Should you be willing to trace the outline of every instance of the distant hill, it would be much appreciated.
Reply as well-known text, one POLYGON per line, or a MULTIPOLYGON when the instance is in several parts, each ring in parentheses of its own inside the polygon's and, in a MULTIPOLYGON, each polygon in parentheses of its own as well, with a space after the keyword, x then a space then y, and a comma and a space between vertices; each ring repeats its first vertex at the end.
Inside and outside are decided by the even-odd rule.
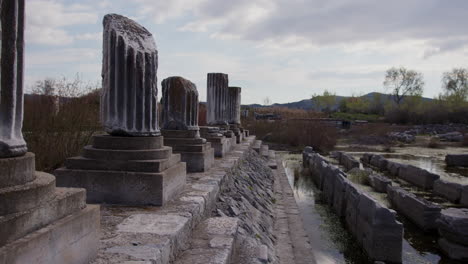
MULTIPOLYGON (((294 109, 300 109, 309 110, 314 109, 314 105, 311 99, 304 99, 299 101, 279 104, 277 103, 267 106, 270 107, 284 107, 294 109)), ((380 96, 381 100, 385 102, 389 100, 393 100, 393 95, 379 93, 377 92, 372 92, 359 97, 361 98, 365 98, 369 100, 373 100, 376 96, 380 96)), ((336 96, 336 104, 334 108, 337 108, 342 100, 343 100, 351 97, 343 96, 336 96)), ((242 105, 245 107, 250 107, 255 108, 262 107, 266 107, 266 106, 259 104, 251 104, 249 105, 242 105)), ((424 101, 430 101, 434 99, 422 97, 424 101)))

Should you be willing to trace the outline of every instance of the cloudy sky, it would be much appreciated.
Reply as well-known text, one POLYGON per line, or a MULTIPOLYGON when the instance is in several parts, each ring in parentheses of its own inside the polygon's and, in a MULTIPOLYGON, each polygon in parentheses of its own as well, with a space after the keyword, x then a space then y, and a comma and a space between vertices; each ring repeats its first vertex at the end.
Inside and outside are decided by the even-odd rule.
POLYGON ((385 70, 393 66, 402 66, 423 72, 426 83, 424 96, 435 97, 441 90, 441 74, 455 67, 468 67, 468 0, 397 0, 387 1, 365 0, 79 0, 27 0, 27 29, 26 77, 27 89, 36 81, 47 77, 58 78, 62 76, 72 78, 78 73, 87 81, 100 82, 102 51, 102 17, 108 13, 116 13, 128 16, 146 27, 154 35, 159 53, 158 82, 170 76, 182 76, 196 83, 203 101, 206 97, 206 73, 211 72, 229 73, 230 85, 243 87, 242 94, 243 103, 262 103, 267 96, 272 102, 289 102, 307 98, 326 89, 340 95, 360 95, 374 91, 385 92, 382 85, 385 70))

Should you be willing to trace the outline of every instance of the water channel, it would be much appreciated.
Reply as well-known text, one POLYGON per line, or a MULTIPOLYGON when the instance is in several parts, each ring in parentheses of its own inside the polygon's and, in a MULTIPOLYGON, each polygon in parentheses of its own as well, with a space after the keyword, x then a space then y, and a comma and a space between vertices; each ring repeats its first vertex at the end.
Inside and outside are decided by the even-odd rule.
MULTIPOLYGON (((339 219, 326 204, 321 201, 320 192, 315 186, 310 176, 302 174, 302 155, 298 154, 285 154, 283 157, 283 162, 289 182, 294 190, 294 195, 303 219, 305 229, 308 235, 318 263, 323 264, 339 263, 360 264, 372 263, 363 252, 349 232, 345 228, 339 219)), ((437 246, 437 235, 426 235, 413 224, 402 217, 398 215, 398 221, 402 222, 404 226, 403 255, 403 263, 408 264, 418 264, 422 263, 433 264, 452 264, 459 263, 450 260, 442 255, 437 246)), ((384 195, 373 192, 370 187, 364 186, 359 186, 364 190, 383 202, 383 204, 388 205, 384 195)))

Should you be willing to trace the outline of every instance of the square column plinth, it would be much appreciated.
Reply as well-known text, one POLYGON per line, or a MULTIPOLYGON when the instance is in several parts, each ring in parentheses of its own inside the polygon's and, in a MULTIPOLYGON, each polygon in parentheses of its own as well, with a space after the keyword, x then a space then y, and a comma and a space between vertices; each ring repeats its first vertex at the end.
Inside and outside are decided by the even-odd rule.
POLYGON ((56 178, 51 174, 35 171, 35 157, 33 153, 28 153, 18 157, 0 159, 0 264, 29 263, 74 263, 81 264, 88 263, 96 257, 99 246, 100 222, 100 213, 99 206, 93 205, 85 205, 86 193, 84 189, 76 188, 56 188, 56 178))
POLYGON ((214 150, 215 157, 221 158, 225 156, 225 154, 229 152, 231 149, 231 139, 226 138, 220 131, 219 127, 214 127, 200 126, 200 135, 201 137, 206 139, 207 141, 211 143, 211 146, 214 150))
POLYGON ((163 205, 181 191, 186 182, 186 165, 181 160, 180 154, 173 154, 171 147, 163 146, 163 137, 120 137, 103 135, 93 137, 93 144, 85 147, 82 156, 67 159, 64 167, 55 171, 58 186, 86 188, 87 192, 87 201, 91 203, 100 203, 134 205, 163 205))
POLYGON ((207 171, 214 164, 215 149, 211 147, 211 143, 205 139, 200 137, 198 130, 161 130, 164 140, 164 144, 172 147, 174 152, 181 155, 181 160, 186 163, 188 172, 200 172, 207 171))

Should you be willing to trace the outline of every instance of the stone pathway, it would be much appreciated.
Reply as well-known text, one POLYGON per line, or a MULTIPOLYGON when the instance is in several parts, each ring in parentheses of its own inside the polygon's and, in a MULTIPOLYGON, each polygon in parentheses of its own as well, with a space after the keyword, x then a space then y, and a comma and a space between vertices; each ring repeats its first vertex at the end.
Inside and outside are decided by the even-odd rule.
POLYGON ((277 165, 277 169, 274 171, 276 175, 274 188, 276 200, 275 219, 274 233, 277 238, 276 252, 280 264, 307 264, 316 263, 310 243, 303 226, 303 223, 295 200, 293 191, 288 181, 281 159, 277 157, 276 161, 277 165))

